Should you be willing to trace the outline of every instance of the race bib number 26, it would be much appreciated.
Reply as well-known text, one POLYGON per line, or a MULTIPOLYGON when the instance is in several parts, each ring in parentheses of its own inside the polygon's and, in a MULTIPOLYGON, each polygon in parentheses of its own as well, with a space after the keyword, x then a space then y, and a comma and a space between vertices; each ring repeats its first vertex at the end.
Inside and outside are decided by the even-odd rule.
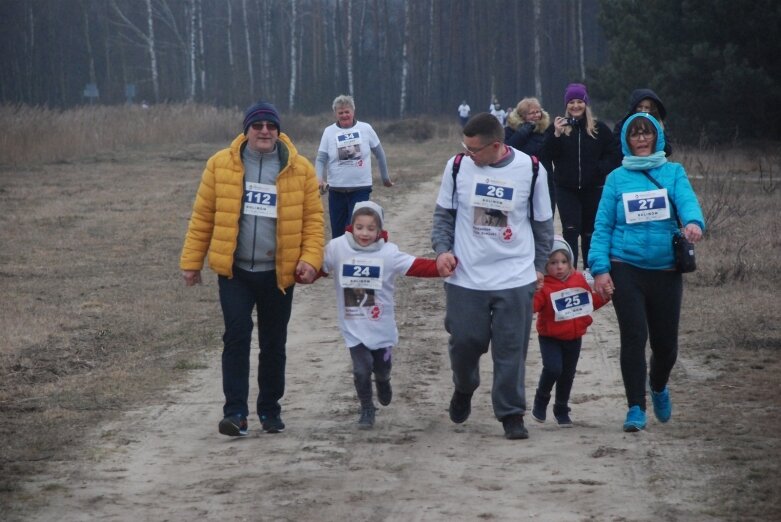
POLYGON ((504 180, 493 179, 486 176, 477 176, 472 194, 472 206, 505 211, 513 211, 515 190, 513 185, 504 180))

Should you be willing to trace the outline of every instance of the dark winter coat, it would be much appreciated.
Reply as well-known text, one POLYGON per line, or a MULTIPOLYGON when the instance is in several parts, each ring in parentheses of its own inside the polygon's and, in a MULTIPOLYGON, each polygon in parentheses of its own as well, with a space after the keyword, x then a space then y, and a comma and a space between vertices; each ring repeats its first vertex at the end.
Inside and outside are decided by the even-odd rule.
MULTIPOLYGON (((618 151, 621 152, 621 131, 625 122, 631 115, 635 114, 637 105, 644 99, 652 99, 658 108, 659 115, 662 124, 666 118, 666 109, 661 100, 652 89, 643 88, 634 90, 631 94, 627 111, 624 117, 614 126, 613 133, 618 151)), ((672 148, 669 139, 669 132, 665 129, 667 137, 666 144, 664 150, 666 156, 672 155, 672 148)), ((623 158, 623 153, 620 157, 623 158)))
POLYGON ((569 136, 563 133, 558 139, 554 136, 555 125, 551 124, 546 133, 542 156, 553 163, 554 181, 557 187, 573 189, 591 188, 603 186, 607 175, 614 169, 620 165, 619 151, 614 142, 614 138, 608 126, 600 121, 596 121, 596 133, 594 138, 588 135, 584 126, 580 125, 574 126, 569 136))

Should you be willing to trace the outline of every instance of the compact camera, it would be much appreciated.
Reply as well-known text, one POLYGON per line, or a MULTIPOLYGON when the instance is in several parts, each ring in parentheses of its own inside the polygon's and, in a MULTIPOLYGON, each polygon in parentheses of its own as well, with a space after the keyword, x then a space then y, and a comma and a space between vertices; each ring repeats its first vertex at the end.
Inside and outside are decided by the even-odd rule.
POLYGON ((573 118, 569 117, 571 118, 565 118, 565 123, 563 124, 575 127, 579 126, 579 120, 574 118, 573 118))

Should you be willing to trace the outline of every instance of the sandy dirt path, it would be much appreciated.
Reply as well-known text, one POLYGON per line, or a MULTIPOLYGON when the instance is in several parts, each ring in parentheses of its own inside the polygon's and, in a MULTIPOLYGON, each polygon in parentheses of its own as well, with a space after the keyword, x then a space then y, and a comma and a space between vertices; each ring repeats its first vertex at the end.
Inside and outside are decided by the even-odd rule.
MULTIPOLYGON (((557 521, 610 520, 708 520, 695 501, 699 480, 668 472, 685 459, 686 446, 671 439, 653 418, 645 433, 625 434, 621 430, 625 405, 617 354, 618 332, 611 306, 600 311, 584 343, 572 397, 573 430, 527 420, 529 440, 507 441, 490 407, 491 356, 482 358, 482 383, 473 400, 473 414, 464 425, 451 424, 446 411, 452 388, 443 322, 444 300, 441 280, 399 278, 397 308, 401 340, 394 356, 392 405, 379 409, 374 431, 358 431, 355 426, 358 411, 347 354, 337 329, 331 281, 296 288, 288 346, 288 384, 282 412, 288 429, 280 435, 263 434, 256 417, 250 417, 250 436, 236 440, 216 433, 222 404, 218 347, 209 348, 209 368, 194 371, 187 384, 170 392, 163 402, 126 413, 119 421, 98 428, 90 458, 80 463, 52 464, 52 473, 31 480, 26 489, 47 489, 48 505, 25 520, 399 520, 534 520, 557 521)), ((430 216, 439 179, 430 179, 410 190, 376 191, 384 206, 391 237, 405 251, 417 254, 429 253, 430 216)), ((538 346, 534 333, 529 348, 526 391, 532 399, 540 369, 538 346)))

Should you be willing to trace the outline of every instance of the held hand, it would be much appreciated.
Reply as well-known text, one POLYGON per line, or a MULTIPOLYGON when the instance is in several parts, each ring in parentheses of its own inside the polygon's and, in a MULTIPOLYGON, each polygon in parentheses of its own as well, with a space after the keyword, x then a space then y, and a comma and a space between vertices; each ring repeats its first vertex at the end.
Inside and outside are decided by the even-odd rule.
POLYGON ((559 116, 557 116, 554 121, 554 133, 555 137, 560 137, 564 130, 566 126, 566 118, 559 116))
POLYGON ((603 273, 605 274, 600 274, 594 277, 594 290, 604 299, 610 299, 614 291, 614 285, 611 277, 609 273, 603 273))
POLYGON ((316 274, 315 268, 303 261, 299 261, 296 268, 295 274, 295 278, 296 282, 304 284, 308 284, 313 282, 315 278, 316 274))
POLYGON ((321 195, 323 195, 327 192, 329 188, 328 184, 321 180, 318 183, 318 188, 321 195))
POLYGON ((688 241, 695 243, 702 239, 702 230, 696 223, 691 223, 686 225, 684 229, 683 234, 688 241))
POLYGON ((538 271, 536 273, 537 279, 536 286, 536 290, 538 291, 542 289, 544 284, 544 274, 538 271))
POLYGON ((190 270, 183 270, 182 275, 186 286, 193 286, 201 283, 201 275, 200 271, 190 270))
POLYGON ((457 264, 455 257, 451 252, 445 252, 436 257, 436 264, 438 272, 441 277, 447 277, 453 274, 457 264))

